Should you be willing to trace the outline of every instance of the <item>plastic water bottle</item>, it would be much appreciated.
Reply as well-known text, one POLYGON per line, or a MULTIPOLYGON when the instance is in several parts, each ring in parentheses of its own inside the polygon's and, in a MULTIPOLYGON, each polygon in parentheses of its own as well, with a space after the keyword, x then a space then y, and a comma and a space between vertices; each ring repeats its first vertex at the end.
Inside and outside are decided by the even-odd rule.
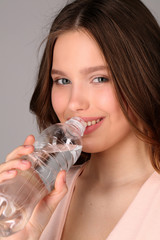
POLYGON ((22 157, 24 159, 29 160, 32 164, 31 169, 24 171, 18 170, 18 174, 15 178, 8 180, 0 184, 0 236, 5 237, 9 236, 23 229, 28 221, 37 203, 53 190, 56 177, 60 170, 64 170, 68 171, 71 166, 76 162, 81 153, 82 148, 81 141, 81 136, 83 135, 86 126, 84 121, 77 117, 72 118, 64 123, 58 123, 51 126, 46 129, 41 133, 40 138, 36 141, 34 145, 35 149, 33 153, 22 157))

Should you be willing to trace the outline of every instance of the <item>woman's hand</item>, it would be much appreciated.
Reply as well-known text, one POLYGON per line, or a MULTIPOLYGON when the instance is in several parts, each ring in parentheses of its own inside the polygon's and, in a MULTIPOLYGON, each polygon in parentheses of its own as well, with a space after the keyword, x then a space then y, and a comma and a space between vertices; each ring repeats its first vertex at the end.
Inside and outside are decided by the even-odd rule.
MULTIPOLYGON (((48 195, 38 203, 29 221, 26 225, 24 229, 6 238, 0 238, 2 240, 2 239, 11 240, 38 240, 40 237, 44 229, 45 228, 58 204, 67 192, 67 187, 65 182, 65 178, 66 176, 65 171, 61 171, 58 175, 55 184, 55 189, 48 195)), ((17 169, 24 171, 30 168, 31 166, 30 162, 25 160, 24 161, 20 159, 23 155, 26 155, 31 153, 34 149, 33 145, 35 140, 33 136, 29 135, 26 139, 23 145, 17 148, 8 155, 6 159, 6 162, 0 165, 0 183, 8 179, 14 178, 17 174, 17 169)))

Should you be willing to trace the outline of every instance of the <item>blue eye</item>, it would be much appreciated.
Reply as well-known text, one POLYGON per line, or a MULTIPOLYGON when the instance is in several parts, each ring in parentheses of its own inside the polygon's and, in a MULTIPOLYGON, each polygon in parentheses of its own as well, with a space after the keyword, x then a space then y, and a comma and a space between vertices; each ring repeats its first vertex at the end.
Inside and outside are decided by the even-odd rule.
POLYGON ((109 79, 104 77, 97 77, 93 79, 93 82, 96 83, 104 83, 109 81, 109 79))
POLYGON ((59 79, 58 79, 54 81, 57 85, 66 85, 71 83, 71 81, 67 79, 63 78, 59 79))

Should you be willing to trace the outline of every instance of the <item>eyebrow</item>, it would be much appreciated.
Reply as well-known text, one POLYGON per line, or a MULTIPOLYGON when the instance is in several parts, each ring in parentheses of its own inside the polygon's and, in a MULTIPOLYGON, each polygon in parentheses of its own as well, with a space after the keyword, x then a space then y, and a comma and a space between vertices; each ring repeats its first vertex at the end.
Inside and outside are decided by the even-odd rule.
MULTIPOLYGON (((94 72, 101 70, 108 70, 108 67, 104 65, 100 66, 89 67, 81 70, 80 69, 80 73, 85 74, 93 73, 94 72)), ((52 75, 56 74, 59 75, 65 75, 65 73, 63 71, 55 69, 52 69, 51 72, 52 75)))

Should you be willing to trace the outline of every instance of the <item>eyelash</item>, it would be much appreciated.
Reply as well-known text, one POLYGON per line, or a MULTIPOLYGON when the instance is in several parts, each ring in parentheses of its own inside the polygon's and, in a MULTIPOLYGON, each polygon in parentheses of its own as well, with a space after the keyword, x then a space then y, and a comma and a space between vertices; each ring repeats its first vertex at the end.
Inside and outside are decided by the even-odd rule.
POLYGON ((92 80, 94 81, 96 79, 98 79, 98 82, 96 83, 101 83, 108 82, 110 80, 108 78, 104 77, 97 77, 92 80), (106 81, 99 82, 99 79, 102 79, 106 81))
POLYGON ((71 81, 67 79, 63 78, 59 78, 61 79, 57 79, 53 80, 53 84, 54 83, 58 85, 66 85, 70 83, 71 83, 71 81), (65 83, 59 83, 60 81, 64 81, 64 80, 68 82, 64 84, 65 83))
MULTIPOLYGON (((61 78, 53 80, 53 84, 54 83, 57 85, 67 85, 71 83, 71 81, 65 78, 61 78), (65 83, 63 82, 66 81, 65 83), (61 80, 61 84, 60 82, 61 80)), ((104 83, 109 81, 109 79, 105 77, 97 77, 93 79, 92 82, 95 83, 104 83), (94 80, 99 80, 96 82, 94 82, 94 80), (102 80, 103 78, 103 81, 98 81, 101 80, 102 80)))

